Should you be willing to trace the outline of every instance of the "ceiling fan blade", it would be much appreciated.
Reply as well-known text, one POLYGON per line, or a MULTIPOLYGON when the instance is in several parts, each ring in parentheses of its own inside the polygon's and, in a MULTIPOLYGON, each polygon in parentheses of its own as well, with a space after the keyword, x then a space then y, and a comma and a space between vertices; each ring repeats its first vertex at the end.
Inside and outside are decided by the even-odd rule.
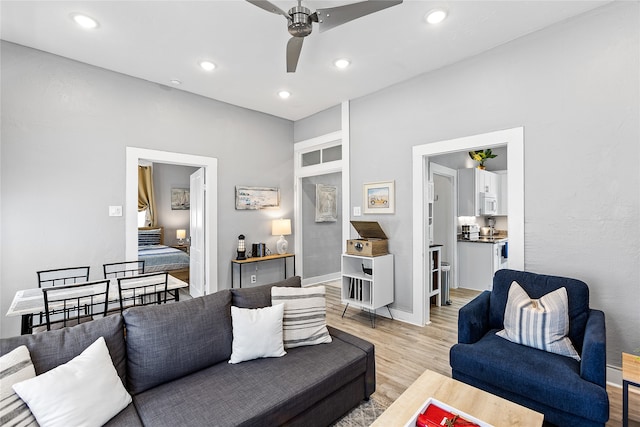
POLYGON ((317 10, 319 22, 319 31, 322 32, 369 14, 397 5, 402 3, 402 0, 369 0, 337 7, 317 10))
POLYGON ((248 2, 264 10, 275 14, 279 14, 284 16, 288 19, 290 19, 290 15, 275 5, 266 0, 245 0, 248 2))
POLYGON ((287 66, 287 73, 294 73, 296 70, 301 51, 303 45, 304 39, 303 37, 292 37, 287 44, 287 52, 286 56, 287 66))

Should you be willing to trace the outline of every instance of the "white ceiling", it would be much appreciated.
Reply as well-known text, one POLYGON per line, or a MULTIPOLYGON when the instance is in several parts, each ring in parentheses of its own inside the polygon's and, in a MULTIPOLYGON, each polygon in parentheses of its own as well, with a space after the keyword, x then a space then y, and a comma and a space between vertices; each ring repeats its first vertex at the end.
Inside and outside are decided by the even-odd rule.
MULTIPOLYGON (((406 0, 402 4, 359 19, 322 33, 315 30, 305 41, 296 74, 287 74, 285 66, 285 47, 289 38, 284 17, 269 13, 242 0, 155 1, 1 1, 1 39, 165 85, 171 85, 170 79, 182 80, 179 89, 291 120, 298 120, 347 100, 360 97, 420 74, 451 64, 555 23, 604 5, 610 1, 558 1, 440 1, 406 0), (81 12, 98 19, 100 26, 94 30, 81 30, 69 17, 73 12, 81 12), (427 25, 423 17, 427 11, 440 6, 448 8, 449 18, 437 26, 427 25), (349 58, 353 65, 345 70, 337 70, 331 63, 341 57, 349 58), (204 59, 212 60, 219 67, 208 73, 199 68, 198 62, 204 59), (293 93, 289 99, 283 100, 276 95, 283 88, 293 93)), ((310 9, 339 6, 354 1, 303 1, 310 9)), ((272 1, 283 10, 288 10, 296 1, 272 1)))

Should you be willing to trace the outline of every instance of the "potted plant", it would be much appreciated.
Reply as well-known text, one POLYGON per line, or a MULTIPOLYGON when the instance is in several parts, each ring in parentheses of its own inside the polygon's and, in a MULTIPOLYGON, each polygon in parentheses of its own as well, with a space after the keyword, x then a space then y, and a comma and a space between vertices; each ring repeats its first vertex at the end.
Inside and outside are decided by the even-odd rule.
POLYGON ((479 163, 477 167, 484 170, 485 166, 484 164, 486 160, 495 158, 498 155, 493 154, 491 149, 486 149, 482 151, 470 151, 469 156, 475 161, 479 163))

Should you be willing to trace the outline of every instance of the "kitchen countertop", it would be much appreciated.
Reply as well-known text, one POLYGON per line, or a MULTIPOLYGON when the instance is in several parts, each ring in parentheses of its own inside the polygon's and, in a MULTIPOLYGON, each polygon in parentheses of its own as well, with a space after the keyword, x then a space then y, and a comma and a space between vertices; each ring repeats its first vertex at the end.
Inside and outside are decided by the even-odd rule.
POLYGON ((486 236, 481 236, 476 240, 472 240, 462 239, 461 235, 458 235, 458 242, 481 243, 499 243, 508 241, 508 237, 504 235, 496 235, 492 237, 486 236))

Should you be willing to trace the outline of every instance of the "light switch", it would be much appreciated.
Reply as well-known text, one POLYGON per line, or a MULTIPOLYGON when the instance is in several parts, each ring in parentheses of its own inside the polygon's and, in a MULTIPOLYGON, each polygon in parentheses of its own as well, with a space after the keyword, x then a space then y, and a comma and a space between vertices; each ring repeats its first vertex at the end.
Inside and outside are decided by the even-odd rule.
POLYGON ((109 206, 109 216, 112 217, 121 217, 122 215, 122 206, 109 206))
POLYGON ((354 217, 358 217, 361 216, 361 207, 354 207, 353 210, 353 215, 354 217))

